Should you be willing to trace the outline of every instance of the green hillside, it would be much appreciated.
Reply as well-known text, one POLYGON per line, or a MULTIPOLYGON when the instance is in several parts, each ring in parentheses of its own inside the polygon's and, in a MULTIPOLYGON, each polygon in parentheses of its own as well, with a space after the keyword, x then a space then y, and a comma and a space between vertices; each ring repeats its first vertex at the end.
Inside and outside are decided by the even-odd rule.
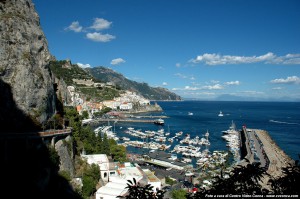
POLYGON ((135 81, 129 80, 123 76, 123 75, 112 70, 108 68, 102 67, 96 67, 92 68, 88 68, 84 70, 87 70, 93 77, 105 82, 109 82, 107 81, 113 82, 125 90, 129 90, 134 91, 146 98, 152 100, 181 100, 181 97, 174 93, 164 88, 158 87, 152 87, 150 86, 146 83, 140 83, 135 81))
POLYGON ((88 80, 92 80, 92 82, 97 83, 101 83, 101 81, 94 77, 86 71, 81 68, 77 65, 65 60, 60 60, 62 61, 52 61, 49 63, 51 72, 59 79, 63 79, 68 86, 74 86, 76 90, 76 92, 81 93, 88 101, 90 100, 97 101, 110 100, 114 98, 119 96, 121 92, 124 92, 118 88, 120 87, 99 87, 89 86, 82 84, 77 84, 77 83, 73 81, 73 79, 88 80))

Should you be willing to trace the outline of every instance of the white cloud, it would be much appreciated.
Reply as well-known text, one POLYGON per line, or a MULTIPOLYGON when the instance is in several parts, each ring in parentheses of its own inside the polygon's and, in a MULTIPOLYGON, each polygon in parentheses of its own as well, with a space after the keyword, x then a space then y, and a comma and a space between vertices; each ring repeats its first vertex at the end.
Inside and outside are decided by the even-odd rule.
POLYGON ((180 78, 184 78, 183 79, 187 78, 187 76, 180 73, 177 73, 174 75, 180 78))
POLYGON ((180 63, 176 63, 175 66, 179 68, 180 66, 181 68, 181 64, 180 63))
POLYGON ((93 24, 90 28, 94 29, 98 31, 100 30, 109 29, 112 23, 113 22, 110 22, 102 18, 95 18, 93 24))
POLYGON ((288 54, 284 56, 277 56, 271 52, 267 52, 269 53, 263 55, 257 56, 242 56, 222 55, 213 53, 213 54, 206 53, 202 55, 198 55, 195 59, 192 59, 188 62, 197 63, 204 63, 208 65, 215 65, 236 64, 244 64, 257 63, 261 62, 265 64, 300 64, 300 54, 288 54))
POLYGON ((238 81, 232 81, 228 82, 225 82, 225 85, 240 85, 240 82, 238 81))
POLYGON ((185 85, 184 90, 199 90, 199 88, 195 87, 186 86, 185 85))
POLYGON ((275 87, 271 89, 275 90, 282 90, 284 88, 280 87, 275 87))
POLYGON ((176 91, 182 91, 180 90, 187 91, 191 91, 200 90, 200 88, 196 87, 185 86, 184 88, 174 88, 171 90, 176 91))
POLYGON ((90 68, 91 66, 92 65, 88 64, 77 63, 78 66, 82 68, 90 68))
POLYGON ((127 62, 123 59, 121 58, 115 58, 117 59, 113 59, 110 64, 113 65, 118 65, 122 63, 123 63, 127 62))
POLYGON ((225 88, 223 86, 219 84, 214 84, 216 85, 203 86, 202 89, 215 90, 220 90, 225 88))
POLYGON ((163 86, 167 86, 169 84, 167 82, 163 82, 162 84, 163 86))
POLYGON ((81 32, 83 28, 82 25, 81 27, 78 21, 75 21, 71 23, 71 25, 64 29, 66 30, 70 30, 76 32, 81 32))
POLYGON ((96 32, 95 32, 93 33, 88 33, 87 32, 86 37, 89 39, 93 41, 100 42, 108 42, 116 38, 115 36, 108 34, 104 34, 96 32))
POLYGON ((282 78, 278 79, 271 80, 270 82, 276 84, 300 84, 300 78, 296 76, 290 76, 292 77, 288 77, 285 79, 282 78))
POLYGON ((184 88, 173 88, 172 90, 176 91, 183 90, 189 91, 204 90, 220 90, 225 88, 223 86, 219 84, 214 84, 216 85, 210 85, 206 86, 198 87, 185 86, 184 88))

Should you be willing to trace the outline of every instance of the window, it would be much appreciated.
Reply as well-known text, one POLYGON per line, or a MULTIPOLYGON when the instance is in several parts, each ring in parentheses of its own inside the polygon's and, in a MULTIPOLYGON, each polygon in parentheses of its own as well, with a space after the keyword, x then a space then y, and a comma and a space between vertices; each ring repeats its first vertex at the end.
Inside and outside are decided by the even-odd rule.
POLYGON ((110 172, 110 176, 114 176, 115 174, 114 170, 113 172, 110 172))

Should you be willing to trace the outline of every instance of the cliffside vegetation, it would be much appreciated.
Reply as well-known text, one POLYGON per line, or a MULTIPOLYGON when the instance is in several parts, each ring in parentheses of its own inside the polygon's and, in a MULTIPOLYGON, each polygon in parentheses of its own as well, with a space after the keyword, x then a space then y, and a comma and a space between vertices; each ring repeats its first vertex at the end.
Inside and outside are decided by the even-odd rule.
POLYGON ((51 61, 49 64, 52 73, 59 79, 63 79, 69 87, 70 86, 74 86, 76 90, 76 92, 81 94, 86 97, 85 98, 86 100, 99 101, 110 100, 114 98, 114 97, 118 97, 122 91, 119 86, 101 86, 95 87, 94 85, 90 85, 80 84, 78 82, 74 81, 74 79, 86 81, 90 83, 90 82, 97 83, 103 83, 102 81, 97 78, 94 77, 86 71, 79 67, 78 65, 74 64, 67 60, 61 60, 59 61, 51 61))
POLYGON ((87 165, 86 161, 82 161, 80 157, 80 153, 84 152, 87 154, 105 154, 112 157, 113 161, 126 162, 126 148, 117 144, 113 139, 108 139, 105 133, 103 136, 100 133, 97 137, 89 126, 82 127, 81 122, 82 116, 79 116, 75 108, 71 107, 65 107, 65 118, 73 129, 73 133, 75 150, 76 158, 75 164, 76 176, 81 177, 83 181, 83 185, 82 189, 77 189, 77 192, 84 198, 89 198, 96 190, 96 186, 99 180, 100 174, 95 171, 99 171, 99 167, 97 170, 95 166, 87 165))
POLYGON ((105 67, 96 67, 92 68, 88 68, 84 70, 88 70, 90 74, 96 78, 101 80, 105 82, 112 82, 121 87, 122 89, 135 91, 137 93, 141 95, 147 99, 154 100, 181 100, 181 97, 170 91, 164 88, 158 87, 152 87, 150 86, 146 83, 141 83, 127 79, 123 75, 105 67))
POLYGON ((110 155, 114 158, 112 159, 123 162, 126 160, 126 148, 122 146, 117 145, 116 141, 107 138, 106 134, 97 136, 95 134, 89 126, 82 127, 81 122, 81 118, 77 112, 75 108, 69 107, 65 109, 65 117, 69 122, 71 126, 73 129, 73 134, 75 142, 76 149, 76 153, 79 154, 84 150, 87 154, 107 154, 109 157, 110 155))

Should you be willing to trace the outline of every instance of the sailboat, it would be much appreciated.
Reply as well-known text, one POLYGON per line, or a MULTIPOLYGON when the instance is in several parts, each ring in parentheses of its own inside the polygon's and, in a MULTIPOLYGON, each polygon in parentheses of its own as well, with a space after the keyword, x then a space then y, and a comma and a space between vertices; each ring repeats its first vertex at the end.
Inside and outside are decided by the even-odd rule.
POLYGON ((170 134, 170 129, 168 124, 168 132, 164 134, 166 135, 164 136, 169 136, 170 134))
POLYGON ((223 115, 222 111, 220 111, 218 115, 220 117, 224 116, 223 115))

